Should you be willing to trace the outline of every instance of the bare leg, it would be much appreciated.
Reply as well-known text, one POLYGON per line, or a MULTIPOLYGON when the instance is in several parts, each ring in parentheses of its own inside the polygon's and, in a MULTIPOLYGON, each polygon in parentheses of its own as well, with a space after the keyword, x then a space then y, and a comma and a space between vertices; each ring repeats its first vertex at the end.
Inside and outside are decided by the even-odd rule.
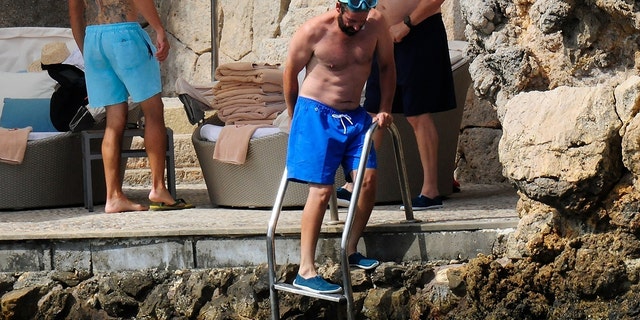
MULTIPOLYGON (((359 197, 355 216, 349 241, 347 248, 347 254, 350 255, 357 251, 357 245, 361 237, 369 219, 373 209, 375 201, 376 191, 377 171, 374 169, 366 169, 359 197)), ((355 176, 355 170, 351 174, 355 176)))
POLYGON ((163 103, 159 93, 141 103, 142 109, 145 119, 144 142, 150 165, 152 180, 151 190, 149 194, 149 200, 152 202, 162 202, 166 204, 174 204, 175 201, 167 189, 165 182, 165 156, 167 147, 166 128, 164 121, 164 116, 163 103))
POLYGON ((421 191, 421 194, 432 199, 439 196, 439 192, 437 183, 438 179, 437 175, 438 173, 437 159, 438 145, 438 136, 436 128, 432 118, 430 114, 420 114, 422 115, 407 117, 407 119, 413 128, 416 138, 419 153, 423 170, 423 183, 421 191))
POLYGON ((301 233, 300 260, 299 275, 307 279, 316 276, 317 272, 315 266, 315 254, 320 231, 324 215, 330 198, 333 191, 333 186, 329 185, 310 185, 308 198, 304 207, 301 219, 301 233))
POLYGON ((104 137, 101 148, 103 157, 103 163, 105 175, 107 195, 106 197, 105 212, 110 213, 147 210, 148 208, 144 206, 130 201, 123 192, 122 187, 122 182, 120 176, 121 153, 123 134, 126 125, 128 108, 127 103, 122 103, 105 107, 107 122, 104 137))

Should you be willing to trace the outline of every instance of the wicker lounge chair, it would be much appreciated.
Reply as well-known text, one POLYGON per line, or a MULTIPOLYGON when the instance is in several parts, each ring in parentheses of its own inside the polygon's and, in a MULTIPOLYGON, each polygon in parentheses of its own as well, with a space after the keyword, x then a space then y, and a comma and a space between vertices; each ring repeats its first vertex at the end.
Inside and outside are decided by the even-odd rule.
MULTIPOLYGON (((63 132, 46 138, 28 141, 23 162, 19 165, 0 163, 0 210, 82 205, 84 201, 83 193, 82 154, 80 133, 63 132)), ((25 72, 29 63, 40 58, 40 50, 44 44, 56 41, 62 41, 75 46, 71 30, 67 28, 27 28, 8 28, 0 29, 0 71, 16 73, 25 72)), ((96 203, 104 203, 106 192, 102 165, 93 167, 93 191, 96 203)), ((140 109, 135 107, 130 114, 130 121, 135 122, 140 109)), ((130 139, 123 141, 123 144, 132 143, 130 139)), ((21 82, 18 86, 24 86, 21 82)))
MULTIPOLYGON (((82 152, 81 151, 80 134, 68 132, 42 139, 28 142, 23 163, 19 165, 13 165, 0 163, 0 209, 19 209, 26 208, 70 206, 83 204, 82 152)), ((93 172, 94 179, 93 184, 97 202, 104 202, 106 194, 103 169, 99 166, 95 166, 93 172)))
MULTIPOLYGON (((246 162, 241 165, 228 164, 212 159, 215 143, 201 139, 199 127, 192 135, 192 141, 203 172, 210 200, 213 205, 239 207, 272 207, 275 199, 285 165, 288 136, 285 132, 250 140, 246 162)), ((288 189, 282 206, 304 206, 308 192, 307 187, 299 183, 292 183, 288 189)))

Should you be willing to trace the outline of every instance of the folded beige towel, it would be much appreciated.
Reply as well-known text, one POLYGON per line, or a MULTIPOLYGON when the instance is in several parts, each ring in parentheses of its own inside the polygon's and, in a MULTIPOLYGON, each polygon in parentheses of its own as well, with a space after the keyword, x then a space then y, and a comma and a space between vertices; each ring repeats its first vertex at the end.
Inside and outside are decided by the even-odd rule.
POLYGON ((22 164, 27 145, 28 135, 32 131, 32 127, 25 127, 27 128, 15 129, 10 129, 0 128, 0 162, 11 164, 22 164))
POLYGON ((240 165, 245 163, 251 137, 257 128, 271 126, 269 125, 255 125, 250 124, 246 125, 225 125, 221 130, 214 148, 213 159, 223 162, 233 164, 240 165))
POLYGON ((283 71, 279 69, 279 65, 273 65, 262 63, 237 62, 220 65, 214 72, 214 78, 222 82, 234 82, 257 83, 272 83, 282 85, 283 71))
POLYGON ((280 106, 247 105, 235 107, 230 107, 220 110, 218 117, 227 124, 234 124, 239 121, 250 120, 263 120, 268 119, 272 121, 276 118, 278 113, 283 111, 285 109, 284 104, 280 106))
POLYGON ((234 122, 234 125, 238 125, 257 124, 262 124, 270 126, 274 126, 273 122, 274 124, 275 119, 265 119, 261 120, 260 119, 256 120, 239 120, 234 122))
MULTIPOLYGON (((228 124, 235 124, 243 121, 252 120, 269 120, 268 124, 273 124, 273 122, 277 117, 279 111, 275 111, 271 113, 263 112, 257 112, 253 113, 249 112, 241 114, 234 114, 226 118, 225 123, 228 124)), ((267 109, 266 107, 261 109, 267 109)))
POLYGON ((238 108, 246 106, 266 106, 266 102, 260 102, 253 99, 235 99, 231 100, 217 103, 214 103, 214 107, 220 112, 229 113, 228 108, 238 108))
POLYGON ((254 72, 246 72, 246 74, 235 74, 215 76, 218 81, 232 82, 262 83, 270 83, 275 84, 282 85, 283 75, 282 70, 272 69, 266 69, 262 70, 257 70, 254 72))
POLYGON ((255 103, 262 103, 281 102, 285 102, 283 94, 240 94, 230 97, 222 98, 216 97, 213 102, 217 109, 221 109, 226 105, 240 103, 246 103, 251 100, 254 100, 255 103))
POLYGON ((280 65, 278 64, 273 65, 265 63, 245 62, 234 62, 230 63, 223 64, 217 67, 214 75, 217 80, 218 76, 234 74, 249 74, 253 73, 257 71, 268 69, 278 69, 280 65))
POLYGON ((231 88, 232 89, 222 91, 215 95, 215 99, 223 99, 233 97, 237 95, 252 94, 259 94, 261 95, 266 93, 261 89, 262 88, 256 86, 252 86, 248 87, 242 86, 243 87, 231 88))
POLYGON ((212 89, 214 95, 221 94, 229 90, 234 90, 246 88, 258 88, 267 93, 272 93, 283 92, 283 88, 281 84, 265 83, 260 84, 258 83, 232 82, 216 82, 212 89))

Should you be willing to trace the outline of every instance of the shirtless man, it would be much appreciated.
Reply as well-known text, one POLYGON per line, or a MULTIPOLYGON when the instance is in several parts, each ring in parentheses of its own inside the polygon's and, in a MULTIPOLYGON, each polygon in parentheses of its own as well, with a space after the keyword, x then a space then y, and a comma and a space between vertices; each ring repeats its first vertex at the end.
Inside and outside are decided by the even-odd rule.
MULTIPOLYGON (((288 179, 309 184, 309 195, 302 214, 300 267, 293 285, 302 289, 319 293, 332 293, 342 291, 340 286, 328 282, 317 274, 315 266, 315 252, 321 226, 328 202, 333 192, 335 173, 340 164, 349 173, 357 169, 365 135, 372 122, 372 118, 359 104, 363 87, 369 75, 375 53, 379 67, 381 94, 380 112, 375 117, 381 127, 388 127, 392 121, 390 113, 395 83, 395 71, 393 57, 393 44, 384 19, 378 11, 372 8, 376 5, 377 0, 338 0, 335 9, 313 18, 302 25, 294 35, 290 43, 283 80, 285 100, 288 112, 292 119, 287 158, 288 179), (306 66, 306 76, 299 89, 297 75, 306 66)), ((356 251, 357 244, 369 218, 374 205, 376 181, 376 164, 375 151, 369 157, 347 251, 350 265, 366 269, 375 268, 380 262, 365 257, 356 251)))
POLYGON ((120 176, 121 146, 128 113, 128 97, 131 96, 134 102, 140 102, 145 119, 144 141, 150 164, 152 177, 152 186, 148 198, 160 208, 179 209, 191 206, 181 201, 174 200, 165 185, 166 128, 164 122, 159 63, 168 57, 169 45, 166 34, 152 0, 119 0, 103 1, 69 0, 70 22, 74 38, 84 57, 89 101, 92 107, 105 107, 107 122, 102 147, 107 192, 105 209, 106 213, 147 210, 147 206, 130 201, 123 192, 120 176), (140 13, 156 33, 157 50, 153 45, 150 38, 136 21, 140 13))
MULTIPOLYGON (((441 6, 444 0, 381 0, 377 8, 389 23, 389 31, 395 44, 394 50, 397 75, 397 83, 393 105, 393 112, 404 113, 415 134, 423 171, 423 182, 419 195, 412 199, 412 210, 420 210, 441 208, 443 205, 438 188, 438 135, 431 113, 446 111, 456 108, 453 78, 450 64, 446 32, 442 19, 441 6)), ((381 100, 375 63, 367 84, 364 108, 370 112, 377 112, 381 100)), ((349 199, 351 184, 337 190, 341 205, 349 205, 344 200, 349 199)), ((379 136, 382 132, 377 132, 374 141, 380 141, 379 136)))

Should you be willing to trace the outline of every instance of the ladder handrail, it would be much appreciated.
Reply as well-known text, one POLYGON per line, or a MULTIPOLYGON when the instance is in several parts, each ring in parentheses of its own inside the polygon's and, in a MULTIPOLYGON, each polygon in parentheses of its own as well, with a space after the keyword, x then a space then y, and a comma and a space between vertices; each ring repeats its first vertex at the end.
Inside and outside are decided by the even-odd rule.
MULTIPOLYGON (((370 126, 365 136, 365 144, 361 154, 361 158, 354 181, 354 187, 342 235, 340 253, 341 269, 343 280, 343 296, 347 306, 347 319, 355 320, 353 294, 347 252, 347 247, 351 234, 351 230, 362 184, 367 161, 373 144, 372 137, 379 124, 376 120, 370 126)), ((279 319, 279 305, 276 284, 275 229, 281 212, 287 185, 287 167, 284 171, 270 218, 266 237, 267 245, 268 270, 270 286, 270 298, 272 319, 279 319)), ((413 216, 413 211, 411 206, 410 193, 400 137, 396 126, 392 123, 388 128, 392 138, 402 197, 407 222, 416 222, 413 216)), ((335 189, 330 199, 331 222, 335 223, 338 219, 335 189)), ((314 294, 313 296, 322 297, 322 295, 314 294)))
POLYGON ((372 137, 378 125, 377 121, 374 121, 370 126, 365 136, 365 141, 355 179, 354 180, 354 185, 343 232, 342 234, 340 256, 341 254, 341 267, 343 278, 343 285, 342 285, 347 304, 347 315, 349 320, 354 320, 355 318, 353 314, 354 306, 353 295, 351 283, 350 268, 348 260, 347 249, 348 244, 351 237, 352 226, 355 215, 361 187, 365 173, 367 161, 373 144, 372 137))
POLYGON ((411 202, 411 198, 406 167, 403 155, 404 153, 399 132, 396 125, 392 123, 387 129, 390 132, 393 144, 394 151, 401 195, 403 204, 405 209, 405 222, 411 223, 420 222, 414 218, 411 202))
POLYGON ((267 248, 268 270, 270 286, 270 298, 272 315, 272 319, 279 319, 279 308, 277 294, 275 287, 276 282, 275 249, 275 232, 280 213, 282 208, 282 204, 284 200, 284 196, 288 182, 287 177, 287 168, 285 167, 277 194, 275 203, 272 209, 272 213, 270 218, 266 237, 267 243, 267 248))

